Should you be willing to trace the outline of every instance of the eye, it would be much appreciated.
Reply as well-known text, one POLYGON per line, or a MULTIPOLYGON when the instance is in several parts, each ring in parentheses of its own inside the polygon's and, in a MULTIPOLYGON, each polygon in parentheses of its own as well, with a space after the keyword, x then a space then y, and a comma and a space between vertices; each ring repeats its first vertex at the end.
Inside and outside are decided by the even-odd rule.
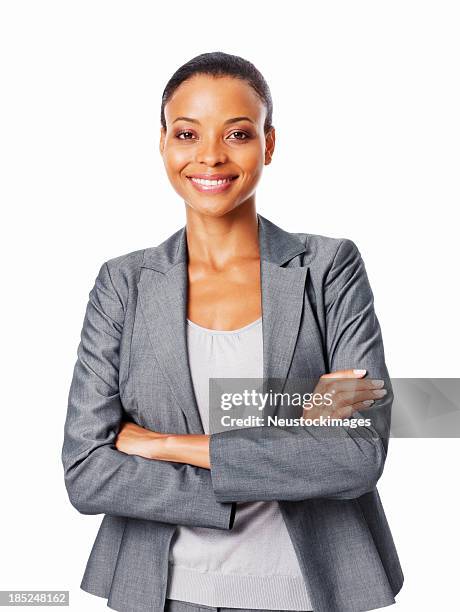
POLYGON ((193 135, 192 132, 184 130, 182 131, 177 133, 176 136, 178 139, 185 140, 190 140, 190 138, 181 138, 182 135, 191 134, 193 135))
POLYGON ((242 138, 236 138, 236 140, 247 140, 249 137, 250 136, 246 133, 242 131, 234 131, 231 135, 239 134, 245 136, 242 138))
MULTIPOLYGON (((182 130, 176 134, 176 138, 180 139, 181 140, 191 140, 194 138, 189 137, 187 136, 191 136, 193 137, 193 132, 186 130, 182 130)), ((234 139, 242 141, 246 140, 250 137, 246 132, 239 130, 232 132, 231 136, 239 135, 239 137, 232 138, 234 139)))

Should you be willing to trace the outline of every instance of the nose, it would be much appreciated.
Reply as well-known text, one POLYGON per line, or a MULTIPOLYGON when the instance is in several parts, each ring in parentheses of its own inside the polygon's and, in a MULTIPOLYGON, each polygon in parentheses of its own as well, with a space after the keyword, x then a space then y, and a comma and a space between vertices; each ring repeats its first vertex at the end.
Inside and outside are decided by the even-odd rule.
POLYGON ((205 164, 209 166, 213 166, 219 163, 225 163, 227 160, 227 155, 221 142, 217 139, 210 139, 203 139, 199 144, 196 150, 196 162, 205 164))

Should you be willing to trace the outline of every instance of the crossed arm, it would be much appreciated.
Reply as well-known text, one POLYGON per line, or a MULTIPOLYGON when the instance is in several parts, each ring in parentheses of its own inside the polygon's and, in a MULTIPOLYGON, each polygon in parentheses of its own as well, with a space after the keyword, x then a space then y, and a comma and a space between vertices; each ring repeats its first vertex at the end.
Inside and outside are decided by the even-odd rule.
POLYGON ((210 436, 206 434, 166 434, 155 432, 131 422, 125 420, 122 424, 115 442, 116 449, 129 454, 139 455, 152 460, 170 461, 193 465, 201 468, 210 469, 209 443, 210 436))
MULTIPOLYGON (((210 444, 212 436, 205 434, 167 434, 155 432, 129 421, 122 423, 115 442, 116 448, 124 453, 139 455, 148 459, 179 462, 204 468, 211 469, 210 444)), ((333 403, 329 405, 319 404, 304 410, 303 416, 311 420, 327 416, 338 419, 348 418, 355 412, 359 410, 368 410, 373 403, 387 394, 387 390, 383 388, 385 380, 362 379, 367 370, 359 370, 349 369, 323 375, 320 379, 313 393, 317 397, 323 397, 328 394, 333 398, 333 403)))
POLYGON ((153 461, 138 455, 125 454, 116 448, 115 441, 122 422, 126 417, 119 394, 118 378, 119 366, 119 348, 124 319, 123 306, 112 284, 108 266, 104 262, 90 292, 69 393, 62 451, 65 484, 71 504, 83 514, 104 514, 157 521, 166 523, 229 530, 233 525, 235 504, 218 502, 214 495, 209 471, 195 466, 165 461, 153 461))
MULTIPOLYGON (((118 391, 119 348, 124 316, 122 304, 112 283, 107 262, 100 270, 88 302, 69 397, 62 453, 66 487, 72 504, 83 514, 104 513, 176 524, 224 529, 232 528, 236 502, 271 500, 299 500, 322 497, 349 499, 361 495, 374 487, 382 472, 386 456, 392 399, 391 392, 381 404, 373 426, 349 430, 344 427, 258 427, 227 431, 209 435, 194 434, 184 435, 150 433, 142 443, 146 454, 130 454, 117 448, 123 432, 135 437, 142 435, 134 424, 123 424, 123 410, 118 391)), ((325 285, 328 328, 327 346, 330 372, 354 367, 365 368, 371 377, 387 379, 380 328, 373 307, 373 298, 361 257, 354 243, 344 239, 340 244, 325 285)))

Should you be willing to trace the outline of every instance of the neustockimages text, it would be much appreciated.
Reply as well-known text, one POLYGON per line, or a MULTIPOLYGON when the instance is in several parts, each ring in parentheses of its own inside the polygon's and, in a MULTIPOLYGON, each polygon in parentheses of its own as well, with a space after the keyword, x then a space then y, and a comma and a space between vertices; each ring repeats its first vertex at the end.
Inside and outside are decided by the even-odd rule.
MULTIPOLYGON (((307 411, 315 407, 330 407, 333 403, 333 396, 329 393, 306 393, 302 394, 296 393, 261 393, 254 390, 246 390, 241 393, 221 393, 221 409, 226 411, 236 407, 246 406, 255 410, 261 411, 273 402, 283 405, 302 406, 307 411)), ((246 427, 269 426, 285 427, 300 426, 334 426, 355 428, 360 427, 369 427, 371 423, 371 418, 338 418, 327 415, 311 418, 305 416, 288 418, 268 415, 268 417, 251 414, 243 417, 233 417, 229 415, 222 416, 220 420, 223 427, 246 427)))
POLYGON ((333 418, 329 416, 322 416, 311 419, 302 417, 294 418, 279 418, 276 416, 269 416, 266 418, 261 416, 233 417, 226 415, 221 418, 222 427, 247 427, 270 426, 284 427, 301 426, 335 426, 355 428, 364 426, 368 428, 371 424, 371 419, 367 418, 361 418, 357 419, 353 418, 333 418))

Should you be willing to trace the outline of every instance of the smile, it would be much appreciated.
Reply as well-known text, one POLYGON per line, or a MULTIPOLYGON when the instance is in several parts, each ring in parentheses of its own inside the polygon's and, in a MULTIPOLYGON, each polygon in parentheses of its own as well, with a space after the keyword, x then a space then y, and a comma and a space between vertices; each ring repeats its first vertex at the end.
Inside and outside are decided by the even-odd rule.
POLYGON ((221 179, 217 179, 213 180, 194 177, 187 177, 198 191, 203 192, 219 193, 229 188, 234 180, 239 177, 232 177, 221 179))

